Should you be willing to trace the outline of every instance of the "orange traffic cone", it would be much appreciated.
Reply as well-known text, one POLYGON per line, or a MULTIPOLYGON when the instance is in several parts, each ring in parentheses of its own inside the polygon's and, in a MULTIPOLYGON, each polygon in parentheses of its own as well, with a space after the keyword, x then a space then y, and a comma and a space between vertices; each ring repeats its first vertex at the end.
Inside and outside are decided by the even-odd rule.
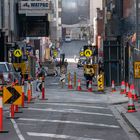
POLYGON ((123 80, 121 84, 121 89, 120 94, 125 94, 126 92, 125 86, 125 82, 123 80))
POLYGON ((81 86, 81 82, 79 78, 78 83, 77 90, 80 91, 82 90, 81 86))
POLYGON ((126 83, 126 96, 128 96, 128 93, 130 89, 129 90, 129 85, 130 84, 126 83))
POLYGON ((30 103, 32 98, 31 95, 31 84, 29 80, 28 82, 28 92, 27 90, 28 101, 26 102, 30 103))
POLYGON ((114 80, 112 80, 112 92, 115 92, 116 91, 115 87, 114 80))
POLYGON ((132 93, 132 97, 134 100, 135 101, 139 100, 138 99, 137 95, 136 94, 134 85, 133 83, 130 87, 131 93, 132 93))
POLYGON ((72 85, 71 79, 70 79, 68 84, 68 88, 71 89, 73 88, 72 85))
POLYGON ((132 98, 132 93, 130 91, 128 94, 129 101, 128 104, 128 111, 126 112, 133 113, 131 112, 136 112, 135 106, 132 98))
POLYGON ((92 81, 89 81, 88 90, 88 92, 92 92, 92 81))

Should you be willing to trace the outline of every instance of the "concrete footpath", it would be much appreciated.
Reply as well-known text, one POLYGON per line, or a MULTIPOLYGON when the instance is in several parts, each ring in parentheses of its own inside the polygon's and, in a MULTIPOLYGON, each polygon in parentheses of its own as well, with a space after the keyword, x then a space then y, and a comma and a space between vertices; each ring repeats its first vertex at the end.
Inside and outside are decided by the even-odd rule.
POLYGON ((111 91, 107 90, 108 96, 108 103, 111 104, 115 105, 115 107, 121 115, 130 126, 134 128, 138 135, 140 136, 140 99, 137 99, 139 100, 134 102, 134 103, 136 110, 136 112, 131 113, 127 112, 128 106, 128 97, 125 96, 127 95, 124 95, 120 94, 120 92, 119 87, 117 91, 112 93, 111 91))

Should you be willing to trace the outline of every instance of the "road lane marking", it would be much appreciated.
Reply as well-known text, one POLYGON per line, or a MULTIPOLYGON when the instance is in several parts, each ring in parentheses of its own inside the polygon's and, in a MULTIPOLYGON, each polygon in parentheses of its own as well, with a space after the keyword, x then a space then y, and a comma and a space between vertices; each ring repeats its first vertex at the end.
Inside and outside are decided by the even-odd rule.
POLYGON ((105 127, 114 128, 121 128, 119 126, 115 125, 110 125, 97 123, 85 122, 71 121, 56 120, 51 120, 43 119, 39 119, 25 118, 20 118, 17 120, 26 121, 31 121, 38 122, 36 121, 41 122, 46 122, 55 123, 59 123, 74 124, 84 125, 95 126, 105 127))
POLYGON ((101 113, 89 112, 84 112, 76 110, 77 111, 71 110, 66 110, 68 109, 61 110, 57 110, 49 108, 48 109, 36 108, 28 108, 28 110, 39 111, 44 111, 57 112, 64 113, 65 112, 70 113, 81 114, 92 115, 96 115, 107 116, 111 117, 114 115, 110 114, 101 113))
POLYGON ((43 105, 47 104, 56 106, 60 105, 58 106, 70 106, 77 107, 81 107, 84 108, 82 107, 86 108, 90 108, 101 109, 109 109, 109 108, 97 106, 93 106, 83 105, 69 104, 67 104, 59 103, 61 104, 57 103, 34 103, 37 104, 41 105, 45 104, 43 105))
POLYGON ((65 135, 52 134, 46 133, 38 133, 32 132, 28 132, 26 133, 30 136, 42 137, 46 137, 60 139, 64 139, 77 140, 104 140, 102 139, 88 138, 82 137, 71 136, 65 135))
POLYGON ((11 121, 18 136, 20 140, 25 140, 25 139, 21 133, 21 131, 20 131, 18 126, 14 119, 11 119, 11 121))

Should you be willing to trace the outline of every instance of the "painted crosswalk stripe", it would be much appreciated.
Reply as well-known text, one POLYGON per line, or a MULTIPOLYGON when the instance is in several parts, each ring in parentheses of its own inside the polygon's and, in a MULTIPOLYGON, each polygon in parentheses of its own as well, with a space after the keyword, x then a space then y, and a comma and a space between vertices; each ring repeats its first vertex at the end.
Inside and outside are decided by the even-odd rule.
POLYGON ((30 136, 42 137, 46 137, 60 139, 64 139, 77 140, 104 140, 102 139, 88 138, 82 137, 71 136, 65 135, 52 134, 46 133, 38 133, 32 132, 28 132, 26 133, 30 136))
POLYGON ((18 120, 24 121, 28 121, 41 122, 46 122, 55 123, 59 123, 74 124, 82 125, 97 126, 103 127, 116 128, 121 128, 119 126, 115 125, 111 125, 96 123, 88 122, 84 122, 72 121, 68 121, 58 120, 54 120, 40 119, 25 118, 19 118, 18 120))
POLYGON ((111 117, 114 115, 111 114, 100 113, 90 112, 86 112, 75 110, 70 110, 66 109, 62 110, 57 110, 49 108, 48 109, 36 108, 28 108, 28 110, 37 111, 44 111, 57 112, 63 113, 64 112, 71 113, 80 114, 93 115, 98 115, 111 117))
POLYGON ((61 106, 69 106, 76 107, 89 108, 102 109, 109 109, 109 108, 98 106, 93 106, 83 105, 75 104, 71 104, 57 103, 36 103, 34 104, 44 105, 48 104, 48 105, 61 106))

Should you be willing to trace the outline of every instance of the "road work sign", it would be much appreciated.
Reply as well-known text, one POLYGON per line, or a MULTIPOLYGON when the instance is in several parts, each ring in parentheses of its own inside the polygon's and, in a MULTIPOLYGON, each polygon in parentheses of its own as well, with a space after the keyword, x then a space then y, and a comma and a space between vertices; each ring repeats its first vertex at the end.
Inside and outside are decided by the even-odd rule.
POLYGON ((17 57, 21 57, 22 55, 22 51, 20 49, 16 49, 14 52, 14 56, 17 57))
POLYGON ((140 61, 135 61, 134 64, 134 78, 140 78, 140 61))
POLYGON ((84 52, 80 52, 80 56, 84 56, 84 52))
POLYGON ((92 51, 90 49, 86 49, 84 53, 86 57, 90 57, 92 55, 92 51))
POLYGON ((8 104, 21 105, 22 103, 22 86, 12 86, 14 87, 8 86, 10 87, 4 87, 3 92, 3 102, 4 104, 8 104))
POLYGON ((97 77, 98 87, 98 91, 104 91, 104 74, 102 73, 103 74, 99 74, 97 77))

